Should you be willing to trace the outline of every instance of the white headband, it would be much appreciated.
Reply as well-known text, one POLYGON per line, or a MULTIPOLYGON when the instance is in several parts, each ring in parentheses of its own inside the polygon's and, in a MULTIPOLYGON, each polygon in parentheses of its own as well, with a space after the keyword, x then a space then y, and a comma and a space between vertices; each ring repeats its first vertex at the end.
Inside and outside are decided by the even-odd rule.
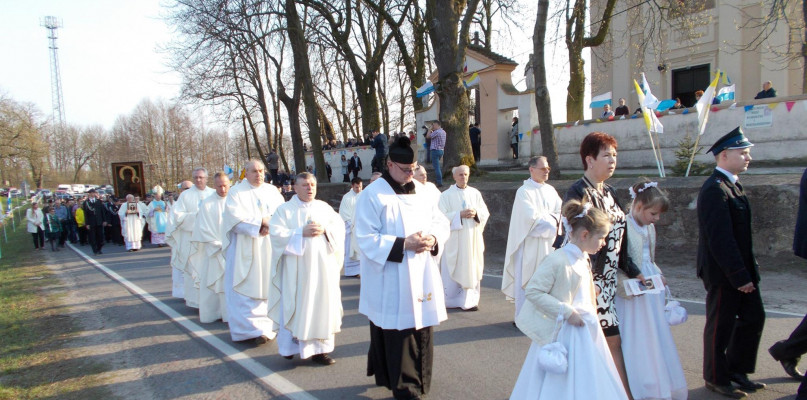
POLYGON ((638 189, 638 192, 634 191, 633 187, 629 187, 629 192, 631 199, 635 199, 638 193, 640 193, 649 188, 654 187, 658 187, 658 183, 656 182, 645 182, 642 187, 638 189))
POLYGON ((571 225, 566 217, 562 217, 561 220, 563 226, 566 232, 567 237, 571 234, 572 230, 572 226, 571 225))
POLYGON ((591 209, 592 205, 591 203, 587 203, 583 205, 583 211, 579 214, 573 217, 573 219, 576 219, 585 217, 588 213, 589 210, 591 209))

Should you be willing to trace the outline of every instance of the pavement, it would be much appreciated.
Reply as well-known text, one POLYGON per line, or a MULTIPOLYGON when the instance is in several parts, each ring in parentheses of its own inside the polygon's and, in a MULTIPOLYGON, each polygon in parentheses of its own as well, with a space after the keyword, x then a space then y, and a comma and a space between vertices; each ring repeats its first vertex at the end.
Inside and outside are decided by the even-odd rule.
MULTIPOLYGON (((336 335, 335 366, 323 367, 306 360, 286 360, 279 355, 273 342, 263 346, 231 342, 226 323, 201 324, 194 309, 185 306, 184 301, 170 297, 171 279, 168 248, 148 247, 138 252, 128 254, 122 247, 106 245, 101 256, 91 256, 88 245, 48 255, 51 269, 60 277, 62 285, 50 289, 65 293, 63 299, 70 307, 69 316, 82 327, 80 334, 68 343, 78 357, 86 357, 107 365, 110 371, 103 375, 109 389, 123 399, 246 399, 269 398, 309 399, 391 399, 389 390, 375 386, 373 379, 366 376, 366 354, 369 344, 368 320, 357 312, 360 280, 344 277, 341 282, 344 311, 342 332, 336 335)), ((479 312, 449 311, 449 318, 435 329, 435 347, 431 399, 508 399, 531 341, 512 325, 514 307, 499 292, 500 277, 487 274, 484 279, 479 312)), ((793 399, 799 383, 786 377, 780 365, 768 356, 766 349, 776 341, 787 337, 804 315, 794 313, 768 312, 754 379, 767 383, 768 388, 751 395, 749 399, 793 399)), ((704 388, 701 376, 704 307, 702 303, 684 301, 690 317, 686 323, 672 328, 687 379, 690 399, 723 399, 704 388)), ((79 391, 69 398, 84 398, 79 391)), ((807 362, 802 362, 800 369, 807 369, 807 362)), ((58 379, 68 379, 73 375, 67 374, 58 379)))

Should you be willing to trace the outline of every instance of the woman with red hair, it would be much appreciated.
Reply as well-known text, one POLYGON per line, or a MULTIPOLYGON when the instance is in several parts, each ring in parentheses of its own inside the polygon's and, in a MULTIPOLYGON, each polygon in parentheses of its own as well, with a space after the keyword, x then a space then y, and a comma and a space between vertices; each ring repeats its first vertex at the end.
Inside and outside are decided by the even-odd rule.
POLYGON ((617 142, 614 137, 602 132, 592 132, 584 138, 580 146, 580 155, 584 170, 583 177, 571 186, 565 195, 564 203, 571 199, 582 200, 587 193, 593 207, 607 213, 613 226, 606 237, 606 244, 597 253, 590 255, 593 277, 597 294, 597 309, 599 321, 626 392, 632 400, 621 349, 621 340, 619 332, 619 322, 614 306, 614 301, 617 290, 617 269, 621 269, 630 277, 644 279, 639 268, 631 261, 627 254, 626 221, 626 214, 623 207, 619 202, 613 187, 604 182, 614 174, 617 161, 617 142))

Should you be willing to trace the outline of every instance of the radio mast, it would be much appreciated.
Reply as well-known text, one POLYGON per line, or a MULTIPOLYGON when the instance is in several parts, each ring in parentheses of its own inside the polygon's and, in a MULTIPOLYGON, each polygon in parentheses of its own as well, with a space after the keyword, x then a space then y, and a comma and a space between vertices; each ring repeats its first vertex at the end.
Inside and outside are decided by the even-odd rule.
POLYGON ((40 25, 44 27, 48 30, 48 34, 50 54, 50 65, 52 92, 52 109, 54 121, 54 125, 57 125, 60 131, 65 125, 65 115, 59 64, 57 38, 57 32, 58 28, 63 26, 62 22, 54 16, 45 16, 42 20, 40 25))

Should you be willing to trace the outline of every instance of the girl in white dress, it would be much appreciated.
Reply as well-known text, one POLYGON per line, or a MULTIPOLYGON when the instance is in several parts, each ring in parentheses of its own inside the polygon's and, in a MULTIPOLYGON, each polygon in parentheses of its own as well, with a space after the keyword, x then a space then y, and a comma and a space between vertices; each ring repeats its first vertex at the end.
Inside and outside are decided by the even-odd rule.
MULTIPOLYGON (((665 317, 665 292, 657 293, 648 293, 637 296, 626 296, 623 280, 628 278, 623 274, 618 274, 618 295, 615 303, 618 316, 621 323, 622 347, 630 389, 635 399, 672 400, 686 400, 688 395, 687 386, 675 343, 668 323, 665 317)), ((661 271, 654 262, 656 238, 654 224, 669 207, 669 202, 666 196, 658 187, 656 182, 643 181, 638 183, 631 188, 632 205, 627 224, 628 234, 628 253, 641 270, 643 276, 661 275, 661 271)))
POLYGON ((598 320, 596 309, 596 296, 590 267, 589 254, 597 252, 605 243, 605 238, 610 229, 610 220, 604 212, 592 207, 584 196, 583 203, 577 200, 570 200, 563 206, 564 226, 571 239, 565 246, 549 255, 540 263, 525 289, 526 300, 516 319, 517 326, 533 340, 518 379, 511 395, 510 399, 579 400, 621 400, 628 399, 598 320), (567 351, 568 366, 566 372, 559 374, 544 370, 539 363, 539 353, 542 347, 554 340, 556 318, 559 314, 563 319, 556 341, 562 344, 567 351))

